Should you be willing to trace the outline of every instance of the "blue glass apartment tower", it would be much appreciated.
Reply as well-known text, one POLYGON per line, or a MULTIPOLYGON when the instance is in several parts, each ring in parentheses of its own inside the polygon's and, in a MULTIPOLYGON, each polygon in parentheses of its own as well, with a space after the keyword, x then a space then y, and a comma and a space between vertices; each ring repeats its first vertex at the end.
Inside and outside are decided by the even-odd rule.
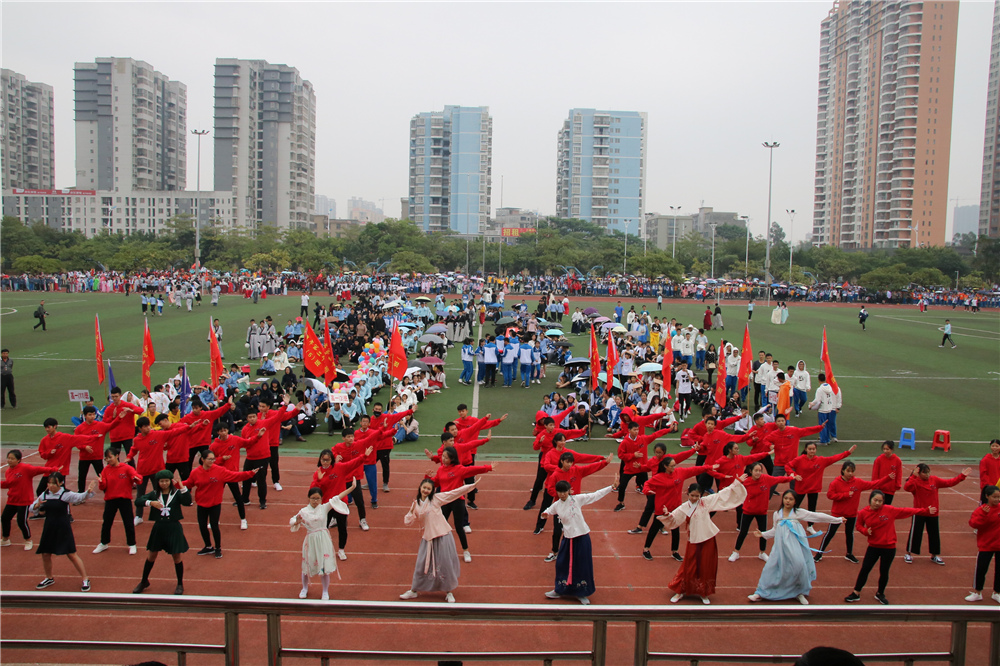
POLYGON ((460 234, 479 234, 485 230, 490 211, 491 189, 492 124, 488 107, 446 106, 443 112, 427 112, 414 115, 410 124, 409 201, 409 218, 421 225, 425 231, 453 231, 460 234))
POLYGON ((644 211, 647 114, 639 112, 601 111, 592 109, 571 109, 558 137, 557 188, 556 210, 559 217, 581 219, 611 230, 638 232, 644 211))

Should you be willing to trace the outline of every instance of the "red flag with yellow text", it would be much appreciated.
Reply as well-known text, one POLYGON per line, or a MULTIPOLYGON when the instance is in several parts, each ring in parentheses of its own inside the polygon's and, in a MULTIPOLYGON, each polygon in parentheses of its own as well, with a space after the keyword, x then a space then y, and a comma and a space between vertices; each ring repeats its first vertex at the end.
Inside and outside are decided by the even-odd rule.
POLYGON ((823 363, 827 383, 830 385, 835 395, 840 392, 833 373, 828 348, 826 332, 826 328, 824 326, 823 333, 821 359, 823 363))
POLYGON ((591 378, 591 390, 596 389, 599 384, 600 360, 599 349, 594 326, 592 323, 591 330, 590 349, 589 351, 591 378))
POLYGON ((155 354, 148 325, 148 320, 146 320, 144 333, 142 353, 142 384, 148 391, 152 391, 152 386, 150 372, 151 367, 155 362, 155 354))
POLYGON ((324 339, 327 370, 325 376, 325 382, 328 386, 336 379, 336 365, 332 348, 328 319, 324 319, 324 339))
POLYGON ((398 325, 393 327, 389 348, 389 374, 396 379, 402 379, 405 375, 407 368, 407 358, 402 343, 398 325))
POLYGON ((317 379, 325 375, 327 371, 327 360, 326 353, 321 344, 317 336, 310 325, 306 324, 304 331, 303 358, 305 368, 311 372, 317 379))
POLYGON ((738 384, 737 388, 741 390, 749 385, 751 381, 750 376, 752 372, 753 353, 748 323, 745 328, 741 352, 741 360, 738 373, 738 384))
POLYGON ((607 376, 606 389, 610 395, 613 388, 614 370, 619 361, 619 357, 614 339, 613 332, 609 331, 608 336, 607 365, 606 370, 607 376))
POLYGON ((99 322, 99 316, 95 314, 95 334, 96 356, 97 372, 99 384, 103 384, 106 377, 103 358, 104 347, 99 322))

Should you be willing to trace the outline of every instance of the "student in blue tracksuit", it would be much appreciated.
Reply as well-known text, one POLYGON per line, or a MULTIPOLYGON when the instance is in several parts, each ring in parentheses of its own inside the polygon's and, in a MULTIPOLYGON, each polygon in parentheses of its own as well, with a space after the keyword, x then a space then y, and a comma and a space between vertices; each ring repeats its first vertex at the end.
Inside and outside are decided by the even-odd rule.
POLYGON ((463 371, 458 381, 463 384, 468 385, 472 382, 475 354, 476 351, 472 344, 472 338, 464 338, 463 345, 461 351, 461 358, 463 365, 463 371))
POLYGON ((517 363, 519 352, 519 339, 515 336, 511 336, 507 341, 502 359, 503 383, 503 387, 510 387, 515 379, 517 371, 517 363))
POLYGON ((522 387, 527 388, 531 382, 532 376, 532 371, 534 363, 534 345, 532 340, 526 340, 520 345, 519 356, 519 362, 521 370, 522 387))

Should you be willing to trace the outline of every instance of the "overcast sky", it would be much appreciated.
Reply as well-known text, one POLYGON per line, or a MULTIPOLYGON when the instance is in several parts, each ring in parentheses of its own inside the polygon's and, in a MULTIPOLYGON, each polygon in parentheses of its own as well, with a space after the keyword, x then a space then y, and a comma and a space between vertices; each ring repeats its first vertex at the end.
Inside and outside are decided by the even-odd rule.
MULTIPOLYGON (((414 113, 442 109, 445 104, 489 107, 493 118, 493 208, 502 204, 553 213, 555 208, 556 136, 569 109, 577 107, 648 112, 647 211, 695 210, 700 204, 751 216, 753 233, 763 233, 767 207, 767 151, 760 142, 776 140, 772 218, 788 228, 787 208, 797 210, 793 237, 800 240, 811 228, 815 151, 819 26, 833 2, 517 3, 22 3, 2 2, 2 66, 55 87, 57 188, 74 186, 73 63, 107 55, 145 60, 165 75, 188 85, 188 129, 212 129, 213 68, 216 57, 259 59, 295 66, 315 87, 317 98, 316 192, 336 198, 340 215, 353 195, 384 204, 387 216, 399 216, 399 198, 408 195, 408 123, 414 113)), ((949 198, 978 204, 979 199, 993 2, 961 2, 949 198)), ((211 188, 211 144, 202 149, 202 188, 211 188)), ((195 189, 196 144, 189 138, 188 187, 195 189)))

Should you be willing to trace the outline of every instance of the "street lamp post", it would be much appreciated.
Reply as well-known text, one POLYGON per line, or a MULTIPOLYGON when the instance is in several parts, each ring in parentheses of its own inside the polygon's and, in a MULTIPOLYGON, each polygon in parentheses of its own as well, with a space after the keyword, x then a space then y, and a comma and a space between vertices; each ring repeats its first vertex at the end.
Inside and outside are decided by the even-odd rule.
POLYGON ((771 282, 770 265, 770 249, 771 243, 770 236, 771 216, 772 194, 773 170, 773 150, 781 145, 775 141, 773 142, 763 142, 762 145, 769 150, 769 174, 768 197, 768 214, 766 222, 767 227, 766 238, 765 269, 765 274, 767 297, 767 305, 769 306, 771 282))
MULTIPOLYGON (((200 272, 201 265, 200 262, 200 214, 201 210, 200 203, 200 159, 201 155, 200 148, 202 136, 208 134, 209 130, 201 130, 193 129, 191 133, 197 136, 197 154, 196 187, 195 235, 195 264, 196 270, 200 272)), ((201 290, 201 277, 199 273, 198 277, 199 291, 201 290)))
POLYGON ((786 209, 786 212, 789 216, 790 221, 789 226, 789 238, 788 242, 790 255, 789 260, 789 274, 788 279, 790 284, 792 280, 793 247, 792 236, 793 224, 796 211, 793 209, 786 209))
POLYGON ((713 222, 709 223, 712 229, 712 253, 711 276, 714 280, 714 271, 715 249, 715 234, 717 223, 713 222))
POLYGON ((741 216, 740 219, 744 221, 746 229, 746 246, 745 269, 745 281, 748 281, 749 246, 750 235, 749 228, 749 223, 750 219, 749 216, 741 216))
POLYGON ((672 225, 673 236, 672 241, 672 258, 675 258, 676 254, 676 232, 677 214, 680 210, 682 206, 669 206, 671 211, 672 219, 673 224, 672 225))

